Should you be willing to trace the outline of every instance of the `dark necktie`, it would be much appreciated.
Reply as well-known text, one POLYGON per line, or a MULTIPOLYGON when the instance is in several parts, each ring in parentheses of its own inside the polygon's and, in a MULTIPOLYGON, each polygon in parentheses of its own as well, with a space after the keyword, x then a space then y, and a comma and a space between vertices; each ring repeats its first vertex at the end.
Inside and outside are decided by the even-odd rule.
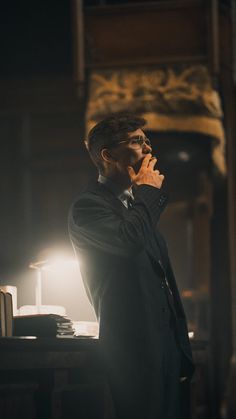
POLYGON ((125 191, 124 194, 124 201, 123 201, 125 206, 129 209, 132 208, 133 204, 133 199, 132 195, 129 191, 125 191))
POLYGON ((133 199, 130 195, 128 198, 127 196, 127 201, 128 209, 131 209, 133 205, 133 199))

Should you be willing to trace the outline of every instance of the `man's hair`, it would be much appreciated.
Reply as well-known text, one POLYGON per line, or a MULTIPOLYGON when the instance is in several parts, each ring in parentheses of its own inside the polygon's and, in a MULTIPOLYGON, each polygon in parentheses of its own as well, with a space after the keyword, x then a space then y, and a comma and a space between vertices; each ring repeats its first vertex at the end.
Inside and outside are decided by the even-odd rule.
POLYGON ((85 141, 86 147, 89 153, 92 160, 99 170, 102 170, 103 167, 101 155, 101 150, 112 145, 117 143, 120 141, 128 139, 128 133, 132 132, 144 126, 146 122, 145 119, 134 114, 125 112, 120 112, 118 113, 114 113, 108 116, 104 119, 98 123, 89 131, 87 139, 85 141))

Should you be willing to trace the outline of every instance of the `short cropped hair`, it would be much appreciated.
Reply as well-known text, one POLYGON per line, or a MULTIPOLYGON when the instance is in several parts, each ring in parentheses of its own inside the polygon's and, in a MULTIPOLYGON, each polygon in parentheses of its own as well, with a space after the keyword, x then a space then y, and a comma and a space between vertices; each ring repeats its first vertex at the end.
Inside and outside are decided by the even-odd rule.
POLYGON ((89 131, 87 139, 85 141, 86 147, 89 153, 92 160, 99 170, 102 170, 103 167, 101 155, 101 150, 114 144, 120 141, 128 139, 128 133, 132 132, 138 129, 143 127, 146 123, 145 119, 134 114, 125 112, 120 112, 118 113, 114 113, 108 116, 104 119, 98 123, 89 131))

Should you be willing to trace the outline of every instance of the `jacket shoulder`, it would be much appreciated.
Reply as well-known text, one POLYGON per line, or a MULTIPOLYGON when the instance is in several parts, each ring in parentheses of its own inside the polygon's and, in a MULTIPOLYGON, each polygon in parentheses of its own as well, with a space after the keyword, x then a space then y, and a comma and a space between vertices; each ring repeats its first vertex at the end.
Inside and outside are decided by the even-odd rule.
POLYGON ((106 209, 110 209, 111 210, 119 213, 122 211, 123 205, 115 195, 109 190, 101 184, 97 182, 97 183, 88 186, 84 191, 79 194, 70 207, 69 216, 77 216, 82 211, 85 217, 87 212, 87 215, 92 213, 93 217, 96 211, 102 211, 106 209))

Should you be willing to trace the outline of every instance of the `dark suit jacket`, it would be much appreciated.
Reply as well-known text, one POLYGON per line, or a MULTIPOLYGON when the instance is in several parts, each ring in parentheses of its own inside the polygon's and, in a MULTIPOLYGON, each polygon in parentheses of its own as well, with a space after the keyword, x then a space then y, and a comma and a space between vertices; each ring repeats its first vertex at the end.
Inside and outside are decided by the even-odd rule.
POLYGON ((105 356, 107 365, 112 369, 131 371, 130 375, 134 380, 138 380, 138 375, 143 376, 154 371, 157 377, 160 370, 162 355, 165 350, 163 336, 166 326, 166 313, 162 306, 166 304, 166 295, 173 315, 177 339, 184 359, 182 374, 192 377, 193 369, 192 356, 188 336, 185 316, 168 255, 166 244, 162 236, 156 229, 159 218, 166 204, 167 196, 162 190, 146 185, 138 186, 135 192, 135 197, 132 209, 128 211, 106 186, 96 182, 80 195, 76 202, 72 205, 69 215, 69 232, 76 253, 79 259, 82 276, 88 296, 94 308, 100 323, 100 340, 105 356), (172 294, 168 290, 165 278, 167 278, 172 294))

